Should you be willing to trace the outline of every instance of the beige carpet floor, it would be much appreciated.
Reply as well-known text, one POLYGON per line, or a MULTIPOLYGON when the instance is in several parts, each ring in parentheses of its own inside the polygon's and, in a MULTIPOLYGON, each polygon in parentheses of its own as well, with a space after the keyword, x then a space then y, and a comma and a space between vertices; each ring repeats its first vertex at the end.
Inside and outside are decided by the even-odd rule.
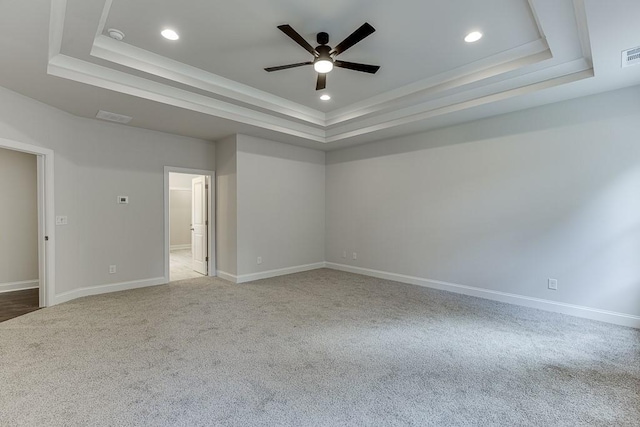
POLYGON ((210 278, 81 299, 43 310, 0 324, 0 426, 117 426, 140 425, 165 426, 339 426, 344 425, 519 426, 640 426, 640 331, 627 328, 324 269, 240 285, 210 278))

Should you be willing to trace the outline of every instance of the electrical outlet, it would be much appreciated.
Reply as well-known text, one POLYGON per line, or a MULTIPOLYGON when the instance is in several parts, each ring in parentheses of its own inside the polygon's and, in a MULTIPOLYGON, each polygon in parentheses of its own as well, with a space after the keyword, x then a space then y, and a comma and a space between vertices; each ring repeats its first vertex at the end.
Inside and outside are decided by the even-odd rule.
POLYGON ((347 258, 347 251, 345 251, 347 250, 343 251, 342 257, 345 258, 347 258))
POLYGON ((548 278, 548 288, 552 290, 557 290, 558 288, 558 283, 557 279, 548 278))
POLYGON ((116 265, 110 265, 109 268, 109 273, 111 274, 115 274, 116 272, 116 265))
POLYGON ((56 216, 55 221, 56 225, 67 225, 68 223, 68 217, 66 216, 56 216))
POLYGON ((262 264, 263 260, 262 261, 262 257, 257 257, 257 264, 262 264))
POLYGON ((357 260, 357 253, 355 252, 354 251, 352 256, 353 260, 357 260))

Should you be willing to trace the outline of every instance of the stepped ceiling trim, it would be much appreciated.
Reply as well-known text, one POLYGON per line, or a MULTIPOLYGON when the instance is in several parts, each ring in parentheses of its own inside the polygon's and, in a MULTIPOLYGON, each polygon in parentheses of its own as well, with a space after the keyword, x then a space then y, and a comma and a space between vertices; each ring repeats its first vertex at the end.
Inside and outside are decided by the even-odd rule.
POLYGON ((63 36, 68 5, 66 0, 52 0, 50 26, 48 74, 246 124, 323 144, 328 144, 404 125, 593 77, 589 36, 583 0, 573 0, 578 33, 573 35, 580 40, 581 52, 566 52, 563 46, 566 35, 557 28, 563 24, 553 18, 553 8, 543 0, 528 0, 541 35, 540 39, 445 72, 326 113, 192 66, 108 37, 103 34, 114 0, 106 0, 91 46, 90 56, 102 60, 97 63, 63 54, 63 36), (107 64, 118 64, 118 69, 110 68, 107 64), (122 70, 137 70, 136 75, 122 70))

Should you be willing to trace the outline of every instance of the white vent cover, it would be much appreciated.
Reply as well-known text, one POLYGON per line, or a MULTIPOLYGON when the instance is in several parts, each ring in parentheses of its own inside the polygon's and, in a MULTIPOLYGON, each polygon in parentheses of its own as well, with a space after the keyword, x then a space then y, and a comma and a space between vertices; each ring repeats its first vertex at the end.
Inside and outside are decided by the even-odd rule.
POLYGON ((622 69, 629 66, 636 65, 640 64, 640 46, 635 48, 629 49, 622 52, 622 69))
POLYGON ((127 116, 114 113, 101 110, 97 113, 96 118, 104 120, 118 123, 125 124, 129 123, 132 119, 132 117, 127 116))

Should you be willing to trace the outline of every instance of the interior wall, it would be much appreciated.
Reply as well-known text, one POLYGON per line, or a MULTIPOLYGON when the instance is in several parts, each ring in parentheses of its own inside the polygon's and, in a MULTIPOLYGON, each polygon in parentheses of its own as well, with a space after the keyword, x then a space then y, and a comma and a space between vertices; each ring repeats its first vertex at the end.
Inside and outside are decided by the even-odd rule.
POLYGON ((170 172, 169 177, 169 188, 170 192, 169 196, 170 222, 170 247, 173 249, 192 245, 191 244, 192 206, 192 179, 196 178, 200 175, 177 173, 170 172))
POLYGON ((192 191, 184 189, 170 189, 170 242, 171 249, 179 248, 191 245, 191 235, 192 205, 192 191))
POLYGON ((76 117, 0 87, 0 137, 52 149, 55 153, 55 214, 68 216, 69 225, 56 227, 56 293, 60 294, 77 289, 150 280, 162 280, 164 273, 164 166, 171 166, 209 170, 215 170, 215 145, 210 142, 94 120, 76 117), (130 204, 122 205, 115 203, 119 195, 129 196, 130 204), (117 265, 117 274, 109 274, 109 265, 117 265))
POLYGON ((218 274, 223 275, 225 274, 235 276, 237 272, 237 136, 234 135, 216 142, 216 253, 218 274))
POLYGON ((187 190, 191 191, 192 187, 192 180, 203 175, 190 174, 184 173, 170 172, 169 177, 169 185, 170 189, 183 190, 187 190))
POLYGON ((640 86, 551 105, 413 136, 380 142, 327 153, 327 190, 326 213, 327 228, 326 261, 334 263, 504 292, 640 316, 640 146, 637 135, 637 125, 640 121, 640 86), (548 278, 558 279, 558 291, 548 290, 548 278))
POLYGON ((243 135, 237 135, 237 156, 238 272, 239 276, 324 262, 325 168, 325 152, 243 135), (262 257, 262 264, 258 264, 257 257, 262 257))
POLYGON ((35 155, 0 148, 0 292, 37 287, 39 275, 38 266, 38 217, 37 194, 37 159, 35 155))

